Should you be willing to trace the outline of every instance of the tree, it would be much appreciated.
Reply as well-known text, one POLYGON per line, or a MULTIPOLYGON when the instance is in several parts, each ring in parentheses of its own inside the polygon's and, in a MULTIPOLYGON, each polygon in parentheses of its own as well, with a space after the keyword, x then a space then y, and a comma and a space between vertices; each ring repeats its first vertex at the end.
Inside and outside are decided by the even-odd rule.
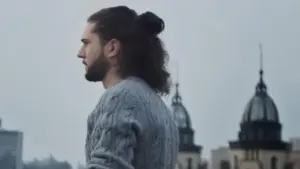
POLYGON ((50 157, 44 160, 38 160, 36 159, 25 164, 24 163, 23 169, 72 169, 72 167, 69 162, 65 161, 57 161, 54 157, 50 156, 50 157))

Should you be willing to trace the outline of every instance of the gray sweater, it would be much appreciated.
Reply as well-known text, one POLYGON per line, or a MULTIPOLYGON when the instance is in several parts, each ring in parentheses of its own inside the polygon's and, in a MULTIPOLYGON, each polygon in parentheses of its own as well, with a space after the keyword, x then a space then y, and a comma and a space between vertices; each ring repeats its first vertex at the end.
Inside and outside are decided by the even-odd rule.
POLYGON ((106 90, 93 112, 90 115, 88 119, 88 130, 86 140, 86 157, 88 169, 174 169, 177 157, 179 143, 178 130, 169 109, 163 101, 142 79, 131 77, 121 81, 113 87, 106 90))

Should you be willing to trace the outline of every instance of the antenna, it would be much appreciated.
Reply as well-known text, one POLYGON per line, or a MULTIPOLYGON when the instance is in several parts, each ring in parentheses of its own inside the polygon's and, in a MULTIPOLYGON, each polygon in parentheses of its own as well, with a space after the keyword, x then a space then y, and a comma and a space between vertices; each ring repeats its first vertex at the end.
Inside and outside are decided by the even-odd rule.
POLYGON ((177 103, 181 101, 181 98, 179 92, 179 88, 178 90, 179 86, 179 67, 178 60, 175 60, 176 72, 175 88, 175 95, 173 97, 173 102, 177 102, 177 103))
POLYGON ((175 61, 176 67, 176 84, 179 83, 179 69, 178 60, 175 61))
POLYGON ((263 72, 263 46, 261 42, 259 43, 260 57, 260 71, 263 72))
POLYGON ((257 83, 256 91, 259 92, 266 92, 266 88, 267 88, 263 80, 263 72, 264 74, 263 69, 263 46, 261 42, 259 42, 260 58, 260 68, 259 73, 260 79, 258 85, 257 83))

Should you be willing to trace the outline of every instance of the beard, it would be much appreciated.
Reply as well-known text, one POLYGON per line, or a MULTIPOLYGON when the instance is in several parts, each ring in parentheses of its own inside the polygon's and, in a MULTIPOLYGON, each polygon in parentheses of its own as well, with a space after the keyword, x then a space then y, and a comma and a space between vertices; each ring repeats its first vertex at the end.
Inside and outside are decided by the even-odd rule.
POLYGON ((109 64, 108 60, 104 57, 103 53, 102 53, 95 62, 88 67, 86 71, 85 77, 87 81, 94 82, 96 82, 103 81, 109 69, 109 64))

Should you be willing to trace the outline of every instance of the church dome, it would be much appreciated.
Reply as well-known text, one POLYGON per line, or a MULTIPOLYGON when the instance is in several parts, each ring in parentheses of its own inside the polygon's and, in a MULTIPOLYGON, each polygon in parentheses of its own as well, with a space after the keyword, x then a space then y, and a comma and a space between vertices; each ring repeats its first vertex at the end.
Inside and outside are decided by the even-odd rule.
POLYGON ((175 94, 172 99, 172 104, 171 104, 173 115, 177 124, 178 128, 190 128, 191 126, 191 121, 188 112, 185 107, 182 103, 182 99, 179 93, 178 87, 179 89, 179 85, 180 84, 176 83, 176 89, 175 94))
POLYGON ((238 140, 229 142, 231 149, 241 149, 247 152, 246 158, 253 160, 253 153, 249 156, 248 152, 254 152, 258 150, 285 151, 289 151, 289 144, 283 141, 282 140, 282 126, 279 119, 279 114, 276 106, 272 98, 268 95, 267 88, 263 78, 262 59, 262 46, 260 43, 260 72, 259 70, 260 77, 255 89, 255 93, 246 106, 240 125, 240 129, 238 133, 238 140))
POLYGON ((249 122, 262 121, 275 122, 279 122, 279 115, 276 104, 274 102, 272 98, 268 95, 267 91, 267 87, 263 79, 263 72, 261 69, 260 74, 260 79, 256 87, 256 90, 254 95, 250 100, 246 106, 244 113, 242 117, 242 123, 249 122))

